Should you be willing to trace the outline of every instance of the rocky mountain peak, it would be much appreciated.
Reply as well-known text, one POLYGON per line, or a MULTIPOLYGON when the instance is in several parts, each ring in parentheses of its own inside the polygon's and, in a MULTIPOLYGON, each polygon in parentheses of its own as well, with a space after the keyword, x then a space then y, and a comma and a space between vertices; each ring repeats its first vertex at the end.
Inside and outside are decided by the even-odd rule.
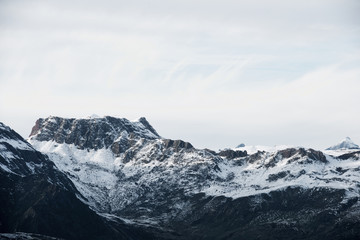
POLYGON ((117 118, 109 116, 106 116, 102 118, 84 118, 80 119, 72 118, 63 118, 51 116, 47 118, 41 118, 37 120, 30 134, 30 139, 40 141, 54 141, 58 143, 74 144, 76 146, 81 149, 94 149, 109 148, 118 139, 125 134, 130 136, 134 139, 141 138, 154 140, 161 138, 155 130, 145 118, 141 118, 136 121, 130 121, 124 118, 117 118))
POLYGON ((161 136, 156 132, 156 131, 150 124, 145 117, 142 117, 138 119, 139 122, 143 124, 143 126, 144 126, 155 135, 159 137, 161 136))
POLYGON ((297 162, 301 164, 311 163, 315 162, 322 163, 328 163, 328 162, 325 156, 321 151, 317 151, 313 149, 297 148, 290 148, 282 150, 281 150, 276 153, 274 159, 289 159, 288 163, 297 162))

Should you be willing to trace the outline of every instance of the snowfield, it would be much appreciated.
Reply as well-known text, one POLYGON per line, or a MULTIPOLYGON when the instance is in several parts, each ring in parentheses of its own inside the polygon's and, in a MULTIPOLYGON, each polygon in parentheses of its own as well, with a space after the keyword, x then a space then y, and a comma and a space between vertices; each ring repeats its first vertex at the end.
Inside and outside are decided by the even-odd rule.
MULTIPOLYGON (((359 195, 360 177, 360 161, 356 159, 342 160, 329 155, 325 155, 327 162, 312 160, 307 156, 302 156, 299 152, 288 158, 284 158, 279 155, 277 150, 269 152, 258 152, 259 160, 252 162, 248 159, 257 154, 230 160, 223 157, 215 156, 203 150, 197 150, 174 152, 167 152, 163 147, 163 139, 148 141, 140 138, 128 152, 137 152, 130 161, 124 160, 125 152, 118 157, 109 149, 92 149, 82 150, 71 144, 60 144, 53 141, 43 142, 29 139, 30 143, 38 150, 47 154, 60 170, 66 172, 77 188, 88 200, 90 205, 99 212, 111 212, 120 210, 141 197, 145 189, 152 189, 153 194, 161 192, 161 188, 167 188, 172 187, 184 189, 185 194, 194 194, 202 192, 211 196, 225 196, 235 199, 241 197, 265 193, 292 186, 300 186, 304 188, 322 187, 347 190, 350 196, 359 195), (168 156, 165 160, 161 159, 162 156, 168 156)), ((301 148, 295 148, 295 152, 301 148)))

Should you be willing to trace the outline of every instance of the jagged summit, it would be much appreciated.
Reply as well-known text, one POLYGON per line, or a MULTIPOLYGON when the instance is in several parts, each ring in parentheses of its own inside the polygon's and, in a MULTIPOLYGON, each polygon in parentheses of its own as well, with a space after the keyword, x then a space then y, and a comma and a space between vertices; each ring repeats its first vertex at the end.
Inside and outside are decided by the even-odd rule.
POLYGON ((157 139, 161 137, 144 117, 140 118, 136 121, 130 121, 124 118, 117 118, 109 116, 92 118, 83 118, 79 119, 73 118, 64 118, 51 116, 47 118, 41 118, 37 120, 30 134, 30 139, 41 141, 53 141, 60 143, 74 144, 81 149, 93 149, 108 148, 113 145, 113 143, 121 140, 124 135, 129 136, 134 139, 140 138, 149 139, 157 139))
POLYGON ((359 145, 356 144, 352 141, 350 137, 346 137, 346 138, 337 144, 330 147, 325 150, 333 150, 350 149, 360 149, 359 145))

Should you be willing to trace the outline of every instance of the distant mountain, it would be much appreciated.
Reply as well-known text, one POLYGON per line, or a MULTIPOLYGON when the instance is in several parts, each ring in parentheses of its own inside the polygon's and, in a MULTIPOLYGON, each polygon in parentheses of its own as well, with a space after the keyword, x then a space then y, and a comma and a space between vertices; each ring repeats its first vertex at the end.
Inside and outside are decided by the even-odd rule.
POLYGON ((242 143, 240 144, 235 148, 241 148, 246 146, 244 145, 246 144, 242 143))
POLYGON ((76 119, 49 117, 37 121, 28 140, 37 150, 46 154, 55 164, 73 183, 76 188, 86 200, 84 202, 100 215, 109 220, 119 219, 135 227, 154 233, 158 238, 169 239, 356 239, 360 236, 360 151, 334 158, 313 149, 283 147, 243 149, 227 149, 217 152, 206 149, 196 149, 190 143, 179 140, 166 139, 160 136, 145 118, 134 121, 111 117, 76 119))
POLYGON ((347 137, 339 143, 326 149, 327 150, 333 150, 350 149, 360 149, 359 145, 355 144, 351 139, 350 137, 347 137))

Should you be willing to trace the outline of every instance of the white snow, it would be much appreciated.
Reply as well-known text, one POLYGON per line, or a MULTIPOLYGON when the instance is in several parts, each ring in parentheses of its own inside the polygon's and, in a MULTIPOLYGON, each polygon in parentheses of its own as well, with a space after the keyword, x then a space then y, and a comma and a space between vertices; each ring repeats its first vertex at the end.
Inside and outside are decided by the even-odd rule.
POLYGON ((49 122, 56 123, 57 123, 56 119, 54 118, 56 117, 50 116, 47 121, 49 122))
POLYGON ((269 154, 267 159, 261 162, 250 164, 250 162, 239 167, 232 162, 224 162, 218 166, 222 172, 218 175, 223 178, 232 174, 233 180, 225 182, 213 182, 208 186, 201 190, 209 195, 215 196, 222 195, 233 198, 237 198, 262 193, 266 193, 291 186, 300 186, 304 188, 317 187, 325 187, 339 189, 348 189, 348 191, 354 191, 350 189, 357 189, 360 182, 360 171, 355 168, 360 168, 360 161, 348 160, 338 160, 334 158, 328 157, 329 163, 326 164, 322 163, 299 164, 300 159, 289 164, 289 159, 283 159, 278 162, 275 167, 265 168, 263 164, 267 162, 273 154, 269 154), (280 173, 281 172, 286 172, 286 176, 275 181, 269 181, 269 176, 280 173), (342 174, 336 169, 347 169, 346 173, 342 174))
POLYGON ((248 154, 253 154, 259 151, 271 152, 275 152, 281 150, 282 150, 293 147, 289 145, 282 145, 268 146, 260 145, 256 145, 254 146, 246 146, 242 147, 234 148, 234 150, 247 151, 248 154))
MULTIPOLYGON (((48 154, 50 158, 60 170, 66 172, 82 195, 86 197, 90 206, 99 212, 108 212, 121 210, 129 204, 137 201, 144 193, 144 187, 150 201, 164 185, 174 188, 181 188, 185 194, 192 194, 202 192, 211 196, 218 196, 222 195, 227 197, 236 198, 263 193, 285 188, 299 186, 303 188, 322 187, 347 190, 349 195, 359 195, 360 173, 360 162, 353 159, 345 160, 339 160, 333 156, 325 155, 329 163, 315 162, 309 163, 306 156, 302 157, 299 153, 289 158, 282 158, 276 154, 278 150, 288 148, 288 146, 263 147, 265 146, 246 147, 248 152, 264 151, 261 159, 250 163, 245 157, 233 160, 216 157, 210 154, 205 154, 203 150, 196 150, 175 152, 170 149, 165 149, 162 139, 147 140, 139 138, 125 153, 115 156, 110 149, 89 150, 85 149, 79 149, 74 145, 60 144, 53 141, 47 142, 40 142, 31 138, 29 140, 37 150, 48 154), (265 167, 271 161, 275 161, 275 166, 265 167), (204 175, 210 175, 212 180, 204 179, 204 175), (131 154, 130 158, 126 159, 126 154, 131 154)), ((118 141, 129 136, 125 132, 120 134, 118 141)), ((182 208, 181 203, 173 208, 182 208)))
POLYGON ((26 165, 31 171, 34 175, 35 172, 35 168, 34 164, 30 163, 27 162, 26 165))
POLYGON ((351 139, 350 137, 347 137, 340 142, 339 143, 328 148, 325 150, 339 150, 352 149, 356 149, 360 150, 360 149, 359 145, 355 144, 351 139))
MULTIPOLYGON (((47 154, 60 170, 66 172, 77 188, 89 201, 90 206, 99 211, 104 211, 110 207, 115 210, 120 209, 140 197, 141 191, 140 185, 145 185, 151 188, 151 185, 156 184, 157 189, 162 186, 158 184, 159 179, 164 179, 165 182, 176 184, 180 182, 187 192, 193 191, 194 186, 188 185, 183 176, 189 175, 194 176, 200 173, 192 170, 192 166, 201 165, 197 169, 204 169, 210 162, 210 157, 205 158, 200 156, 200 151, 193 153, 190 152, 180 155, 176 153, 172 154, 165 160, 159 161, 155 160, 149 161, 149 159, 154 159, 154 156, 161 156, 161 144, 163 140, 159 139, 153 140, 148 142, 143 139, 139 139, 132 148, 136 153, 132 160, 124 162, 125 155, 121 154, 118 158, 108 149, 90 150, 85 150, 78 149, 75 145, 59 144, 53 141, 49 142, 42 142, 32 139, 28 139, 36 149, 47 154), (119 181, 119 176, 123 179, 119 181)), ((155 193, 156 189, 152 192, 155 193)))
POLYGON ((104 118, 96 114, 92 114, 81 118, 79 119, 93 119, 104 118))
POLYGON ((13 159, 17 157, 12 153, 13 152, 8 151, 6 147, 0 144, 0 156, 2 156, 8 163, 9 161, 9 159, 13 159))
POLYGON ((0 162, 0 166, 4 171, 14 174, 18 175, 12 171, 6 166, 1 163, 0 162))
POLYGON ((33 150, 31 146, 27 143, 23 141, 13 139, 1 138, 0 140, 0 144, 5 142, 6 143, 7 143, 13 147, 20 150, 33 150))
MULTIPOLYGON (((21 140, 10 139, 3 137, 1 138, 0 139, 0 156, 2 156, 8 163, 10 159, 15 159, 18 157, 16 156, 15 156, 13 152, 9 151, 8 148, 3 144, 6 143, 10 145, 16 149, 21 150, 28 150, 33 151, 33 149, 27 142, 19 141, 21 140)), ((5 130, 10 130, 10 128, 9 128, 5 130)))
POLYGON ((360 149, 338 149, 336 150, 324 150, 323 152, 326 154, 331 155, 337 157, 344 154, 360 151, 360 149))
POLYGON ((107 188, 111 188, 114 184, 116 180, 115 176, 110 172, 114 170, 114 162, 115 158, 109 149, 90 150, 84 150, 78 149, 75 145, 59 144, 53 141, 49 142, 43 142, 32 140, 31 142, 34 147, 38 150, 49 155, 59 169, 77 175, 83 182, 93 184, 98 184, 107 188))
POLYGON ((53 141, 47 142, 42 142, 30 139, 30 141, 34 148, 48 155, 58 168, 68 174, 69 177, 73 182, 77 188, 85 197, 89 199, 89 204, 95 209, 95 202, 106 202, 108 197, 108 192, 115 187, 118 179, 115 173, 115 157, 109 149, 87 150, 78 149, 74 144, 59 144, 53 141))

